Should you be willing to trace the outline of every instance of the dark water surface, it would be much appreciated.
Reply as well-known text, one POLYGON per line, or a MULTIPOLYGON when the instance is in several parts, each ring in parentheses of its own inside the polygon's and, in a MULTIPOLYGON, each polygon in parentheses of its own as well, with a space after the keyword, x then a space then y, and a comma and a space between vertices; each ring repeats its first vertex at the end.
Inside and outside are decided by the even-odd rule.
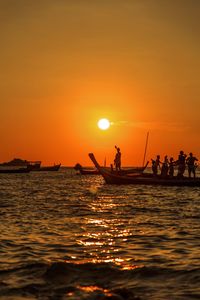
POLYGON ((106 185, 100 176, 79 176, 69 169, 62 169, 58 172, 42 172, 26 174, 0 174, 0 299, 43 299, 95 299, 99 300, 162 299, 200 299, 200 188, 145 186, 116 186, 106 185))

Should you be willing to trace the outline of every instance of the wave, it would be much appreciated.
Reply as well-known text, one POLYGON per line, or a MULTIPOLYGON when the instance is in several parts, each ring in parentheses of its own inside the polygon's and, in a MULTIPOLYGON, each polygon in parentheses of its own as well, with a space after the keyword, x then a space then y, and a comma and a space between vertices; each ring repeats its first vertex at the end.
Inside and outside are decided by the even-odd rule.
POLYGON ((54 263, 40 262, 35 262, 9 269, 0 271, 0 296, 6 297, 31 299, 35 297, 39 299, 65 299, 110 299, 114 300, 151 299, 174 299, 176 293, 176 299, 187 299, 187 294, 189 290, 190 297, 195 297, 199 295, 200 270, 196 268, 189 270, 175 270, 171 268, 137 266, 133 266, 128 269, 123 269, 116 265, 109 263, 75 263, 59 261, 54 263))

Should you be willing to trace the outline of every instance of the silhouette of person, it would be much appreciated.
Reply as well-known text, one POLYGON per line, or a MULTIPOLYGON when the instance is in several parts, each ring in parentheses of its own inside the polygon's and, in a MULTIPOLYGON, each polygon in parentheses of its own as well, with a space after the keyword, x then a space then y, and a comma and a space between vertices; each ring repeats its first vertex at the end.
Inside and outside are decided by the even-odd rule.
POLYGON ((121 169, 121 152, 119 147, 115 146, 115 148, 117 151, 116 155, 115 156, 114 163, 116 170, 116 171, 120 171, 121 169))
POLYGON ((173 157, 171 157, 169 161, 169 174, 170 178, 173 178, 174 174, 174 169, 175 163, 173 157))
POLYGON ((195 161, 197 161, 199 160, 195 157, 194 157, 192 153, 190 153, 188 158, 186 159, 186 163, 188 167, 188 173, 189 177, 191 177, 191 173, 192 173, 194 178, 196 177, 196 168, 197 166, 195 165, 195 161))
POLYGON ((184 171, 185 173, 186 163, 186 159, 187 155, 181 150, 179 155, 178 158, 177 165, 178 163, 178 172, 177 177, 179 177, 179 178, 183 177, 184 171))
POLYGON ((169 165, 168 157, 167 154, 164 158, 164 162, 162 163, 161 174, 162 177, 166 177, 168 175, 169 165))
POLYGON ((155 177, 158 173, 158 168, 160 168, 160 163, 161 165, 160 159, 160 155, 157 155, 156 160, 151 159, 152 161, 152 167, 153 175, 155 175, 155 177))

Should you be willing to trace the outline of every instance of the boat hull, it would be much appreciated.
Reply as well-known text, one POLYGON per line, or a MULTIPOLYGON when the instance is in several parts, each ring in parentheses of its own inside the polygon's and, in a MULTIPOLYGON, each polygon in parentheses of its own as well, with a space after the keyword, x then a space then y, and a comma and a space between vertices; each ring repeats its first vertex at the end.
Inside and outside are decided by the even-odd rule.
POLYGON ((0 175, 1 173, 4 174, 9 174, 24 173, 29 173, 30 171, 30 169, 28 168, 21 168, 17 169, 1 169, 0 171, 0 175))
POLYGON ((124 184, 145 185, 151 185, 172 186, 191 186, 193 187, 200 186, 200 179, 186 178, 179 179, 175 178, 167 178, 165 179, 158 176, 159 177, 154 177, 136 176, 127 176, 111 174, 105 172, 101 174, 106 182, 106 183, 111 184, 124 185, 124 184))
POLYGON ((60 168, 61 164, 52 166, 47 166, 41 167, 41 166, 37 168, 32 169, 31 171, 58 171, 60 168))
POLYGON ((93 154, 91 152, 89 155, 95 166, 103 177, 106 183, 111 184, 123 185, 127 184, 142 185, 151 185, 172 186, 189 186, 193 187, 200 186, 200 178, 178 178, 177 177, 169 178, 171 177, 163 178, 160 176, 156 176, 156 177, 151 174, 143 174, 127 175, 123 175, 115 174, 105 169, 100 167, 93 154))
POLYGON ((94 170, 80 169, 79 171, 81 175, 100 175, 100 172, 98 170, 94 170))
MULTIPOLYGON (((122 169, 119 171, 114 170, 116 169, 112 169, 112 173, 114 174, 123 175, 129 174, 142 173, 146 168, 148 164, 148 161, 145 166, 141 167, 127 168, 122 169)), ((101 175, 100 171, 96 168, 97 169, 88 169, 83 167, 78 163, 77 163, 74 168, 76 170, 82 175, 101 175)), ((100 168, 106 171, 111 171, 111 168, 107 167, 102 167, 100 168)))

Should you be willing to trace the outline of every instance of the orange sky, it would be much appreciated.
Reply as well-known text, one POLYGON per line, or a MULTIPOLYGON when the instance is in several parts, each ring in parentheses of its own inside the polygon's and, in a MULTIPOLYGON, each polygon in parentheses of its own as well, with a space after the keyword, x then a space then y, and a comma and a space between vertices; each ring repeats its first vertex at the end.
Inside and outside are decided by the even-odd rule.
POLYGON ((32 160, 42 160, 43 164, 50 164, 60 162, 64 165, 72 166, 78 162, 84 165, 91 165, 87 152, 94 152, 101 163, 106 155, 108 163, 112 162, 115 153, 114 144, 120 146, 122 153, 122 165, 142 165, 146 135, 150 131, 147 158, 149 159, 157 154, 177 157, 179 150, 190 151, 200 158, 199 118, 200 104, 200 1, 196 0, 93 0, 22 0, 14 1, 0 0, 0 67, 0 115, 1 119, 0 134, 1 138, 0 161, 7 161, 15 157, 32 160), (113 123, 109 130, 105 131, 98 130, 97 123, 101 117, 106 117, 113 123))

